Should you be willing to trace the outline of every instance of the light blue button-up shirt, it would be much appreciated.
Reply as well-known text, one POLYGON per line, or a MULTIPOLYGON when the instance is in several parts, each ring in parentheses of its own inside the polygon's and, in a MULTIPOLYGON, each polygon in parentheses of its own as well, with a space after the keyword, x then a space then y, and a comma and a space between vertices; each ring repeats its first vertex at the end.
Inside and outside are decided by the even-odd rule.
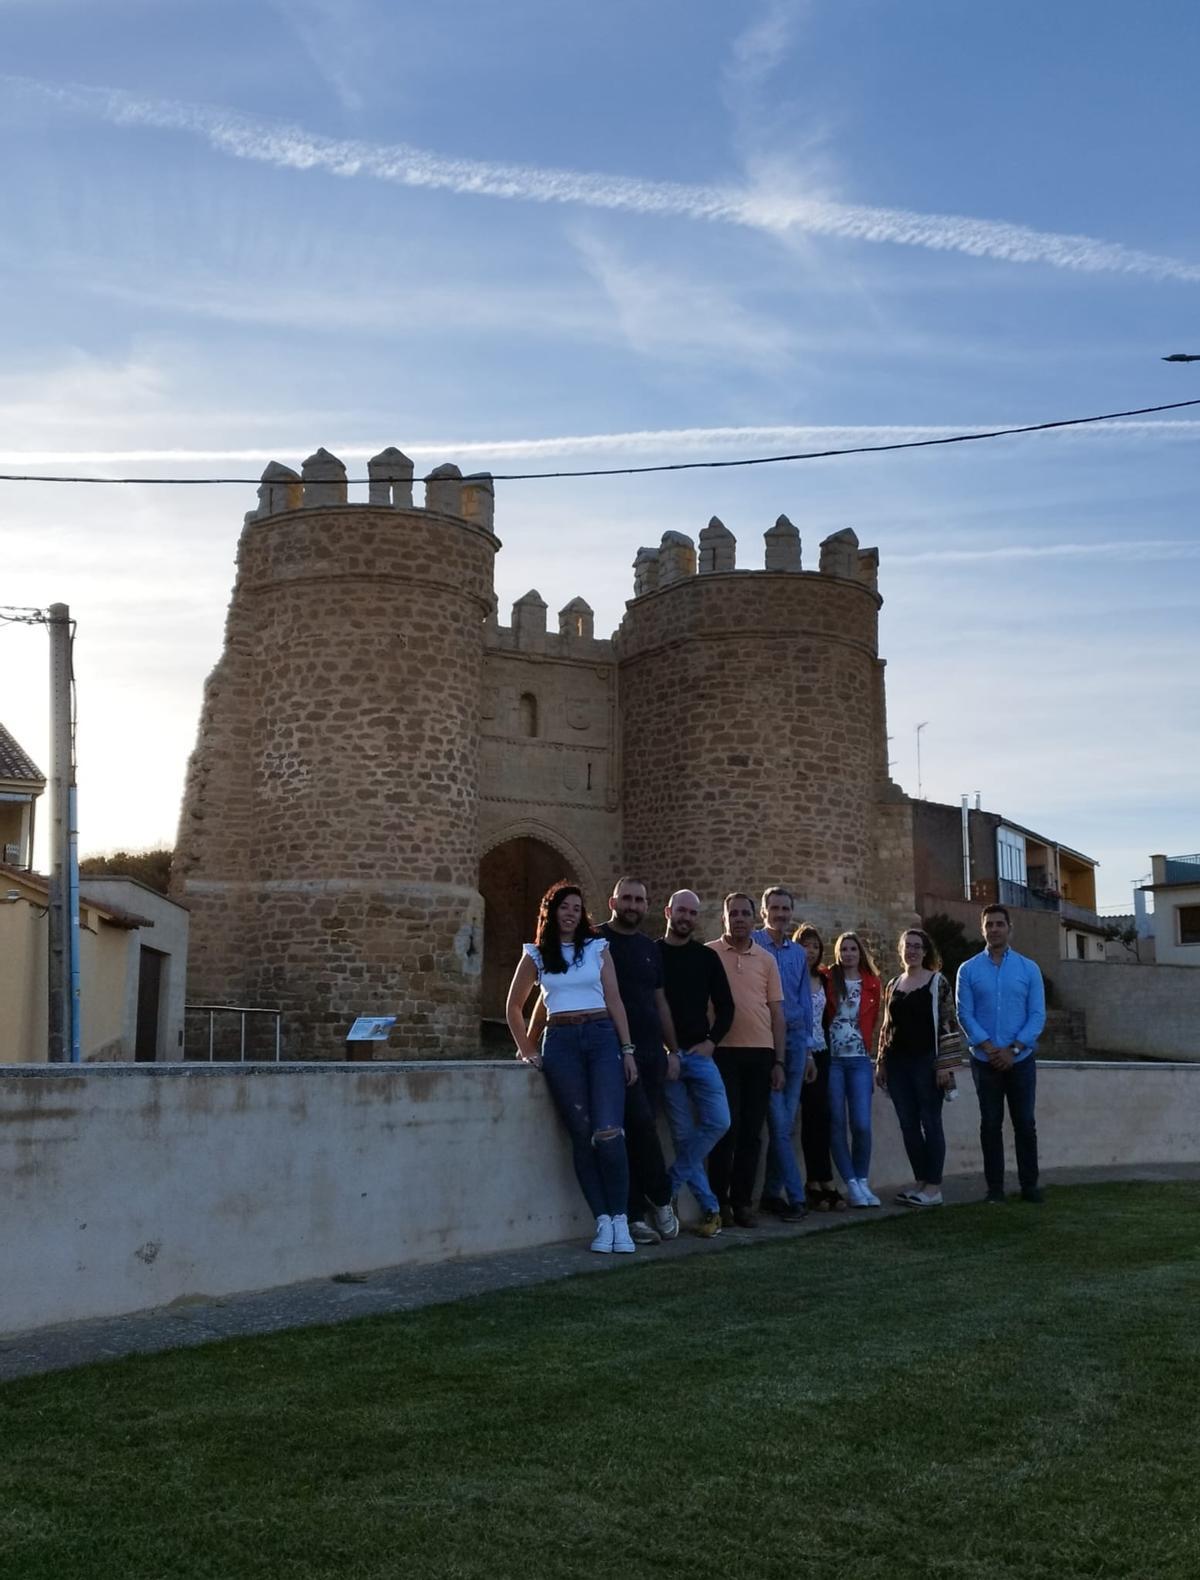
POLYGON ((1014 1058, 1016 1063, 1032 1055, 1046 1020, 1044 988, 1041 972, 1033 961, 1008 948, 998 964, 993 963, 986 949, 962 964, 956 980, 956 1005, 958 1020, 970 1043, 972 1055, 985 1063, 987 1057, 978 1047, 987 1040, 999 1047, 1018 1045, 1022 1051, 1014 1058))
POLYGON ((802 1046, 807 1051, 812 1040, 812 1003, 809 985, 808 955, 803 947, 787 937, 779 945, 774 942, 769 931, 765 928, 752 932, 753 940, 773 955, 779 970, 784 996, 784 1011, 789 1043, 802 1035, 804 1039, 802 1046))

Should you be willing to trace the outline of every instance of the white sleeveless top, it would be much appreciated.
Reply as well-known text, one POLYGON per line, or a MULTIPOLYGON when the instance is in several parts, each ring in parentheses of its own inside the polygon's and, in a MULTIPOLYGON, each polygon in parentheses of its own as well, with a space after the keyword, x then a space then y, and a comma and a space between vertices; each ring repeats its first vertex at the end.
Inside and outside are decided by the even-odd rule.
POLYGON ((564 948, 564 957, 567 961, 567 970, 561 973, 544 973, 540 951, 532 944, 523 945, 524 953, 532 959, 537 969, 537 979, 543 991, 548 1015, 607 1010, 600 978, 602 953, 608 948, 608 940, 602 937, 586 939, 579 960, 574 960, 574 945, 569 943, 564 948))

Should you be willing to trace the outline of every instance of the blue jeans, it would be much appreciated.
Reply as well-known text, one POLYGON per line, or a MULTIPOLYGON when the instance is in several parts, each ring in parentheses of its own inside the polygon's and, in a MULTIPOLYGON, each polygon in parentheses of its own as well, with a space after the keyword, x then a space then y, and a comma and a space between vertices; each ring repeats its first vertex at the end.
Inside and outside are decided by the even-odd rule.
POLYGON ((805 1202, 805 1183, 797 1162, 793 1141, 793 1134, 800 1104, 809 1053, 802 1032, 793 1037, 789 1032, 787 1041, 785 1086, 781 1091, 771 1091, 768 1110, 769 1147, 763 1195, 780 1199, 784 1194, 793 1206, 803 1206, 805 1202))
POLYGON ((677 1081, 665 1081, 662 1088, 663 1098, 675 1146, 675 1159, 669 1171, 673 1196, 687 1185, 702 1211, 710 1213, 718 1211, 718 1201, 708 1182, 704 1164, 711 1149, 730 1127, 730 1113, 724 1084, 712 1057, 684 1052, 680 1054, 681 1074, 677 1081))
POLYGON ((833 1160, 844 1183, 848 1185, 851 1179, 867 1179, 871 1155, 871 1109, 874 1075, 873 1063, 870 1058, 860 1056, 841 1059, 831 1058, 829 1078, 829 1096, 831 1127, 830 1146, 833 1160), (846 1128, 847 1106, 849 1110, 850 1143, 848 1147, 846 1128))
POLYGON ((1035 1115, 1036 1057, 1030 1054, 1006 1071, 997 1070, 972 1055, 971 1068, 979 1103, 981 1145, 987 1189, 991 1192, 1003 1192, 1005 1165, 1003 1130, 1004 1109, 1006 1100, 1012 1121, 1019 1182, 1022 1191, 1037 1188, 1039 1171, 1035 1115))
POLYGON ((930 1056, 910 1056, 889 1054, 886 1063, 887 1087, 895 1109, 907 1155, 916 1181, 940 1186, 942 1181, 946 1148, 943 1125, 944 1094, 937 1084, 934 1059, 930 1056))
POLYGON ((612 1022, 606 1019, 558 1026, 548 1025, 543 1042, 543 1071, 553 1100, 570 1136, 577 1179, 594 1216, 625 1214, 628 1194, 628 1167, 623 1128, 625 1077, 619 1042, 612 1022))

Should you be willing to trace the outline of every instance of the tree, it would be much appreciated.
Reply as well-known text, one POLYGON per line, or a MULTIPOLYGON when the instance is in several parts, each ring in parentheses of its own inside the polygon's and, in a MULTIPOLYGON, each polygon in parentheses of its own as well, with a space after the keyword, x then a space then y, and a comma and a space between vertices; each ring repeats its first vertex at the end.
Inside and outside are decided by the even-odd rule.
POLYGON ((163 894, 168 894, 173 850, 160 848, 138 852, 119 851, 109 856, 87 856, 80 861, 80 876, 115 876, 132 878, 163 894))
POLYGON ((933 940, 941 956, 943 973, 953 982, 959 968, 965 960, 980 952, 983 947, 983 939, 968 939, 964 925, 944 913, 935 913, 924 919, 923 927, 933 940))

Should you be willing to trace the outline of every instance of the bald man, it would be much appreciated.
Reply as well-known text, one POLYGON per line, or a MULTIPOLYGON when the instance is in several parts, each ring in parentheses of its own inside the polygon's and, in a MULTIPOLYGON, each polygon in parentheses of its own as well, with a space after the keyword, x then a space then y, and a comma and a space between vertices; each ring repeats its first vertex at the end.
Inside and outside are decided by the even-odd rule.
POLYGON ((663 1096, 677 1155, 669 1172, 674 1193, 687 1185, 702 1212, 696 1233, 710 1238, 720 1233, 722 1225, 719 1201, 708 1181, 704 1165, 710 1151, 729 1128, 730 1114, 724 1083, 714 1061, 714 1050, 733 1024, 734 1004, 726 974, 715 954, 694 937, 702 904, 694 892, 683 888, 672 895, 665 909, 666 931, 658 946, 662 957, 664 991, 680 1049, 670 1057, 663 1096))

